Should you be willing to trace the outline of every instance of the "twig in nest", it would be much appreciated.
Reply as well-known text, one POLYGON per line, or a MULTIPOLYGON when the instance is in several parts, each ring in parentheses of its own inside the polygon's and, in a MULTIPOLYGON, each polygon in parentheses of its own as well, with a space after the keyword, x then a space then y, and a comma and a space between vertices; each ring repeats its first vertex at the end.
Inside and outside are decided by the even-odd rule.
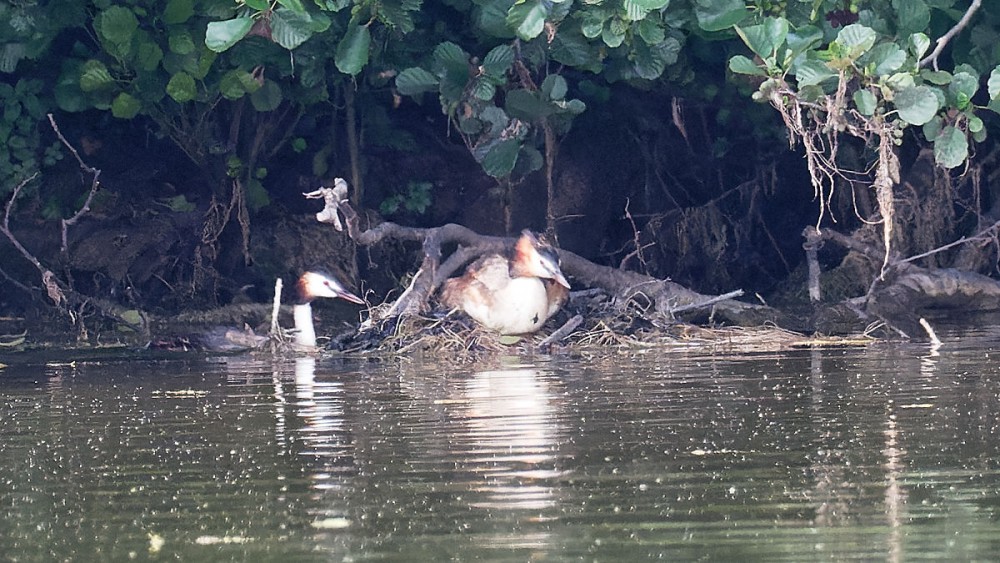
POLYGON ((542 340, 538 345, 538 350, 544 350, 554 343, 564 339, 583 322, 583 315, 576 315, 558 329, 542 340))
POLYGON ((680 306, 670 309, 670 313, 677 313, 697 309, 704 308, 719 302, 739 297, 743 295, 744 291, 742 289, 733 291, 698 302, 680 306))

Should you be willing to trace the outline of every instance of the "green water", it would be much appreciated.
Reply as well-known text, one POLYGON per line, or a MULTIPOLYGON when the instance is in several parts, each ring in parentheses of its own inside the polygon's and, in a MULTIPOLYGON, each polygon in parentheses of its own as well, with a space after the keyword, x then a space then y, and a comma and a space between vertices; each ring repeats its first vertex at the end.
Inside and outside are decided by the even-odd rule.
POLYGON ((866 350, 831 350, 721 357, 650 352, 638 357, 609 350, 605 360, 536 357, 456 367, 404 360, 383 362, 326 358, 276 362, 243 357, 142 359, 65 357, 55 361, 13 356, 0 359, 10 367, 0 372, 0 561, 423 561, 846 560, 989 560, 1000 554, 1000 375, 987 333, 949 339, 937 354, 917 345, 879 345, 866 350))

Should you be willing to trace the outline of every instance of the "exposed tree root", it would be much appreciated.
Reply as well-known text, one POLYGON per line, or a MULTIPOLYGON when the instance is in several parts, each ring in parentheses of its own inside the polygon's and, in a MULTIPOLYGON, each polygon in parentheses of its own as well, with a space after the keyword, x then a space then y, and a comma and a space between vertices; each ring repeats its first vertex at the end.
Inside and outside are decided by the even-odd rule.
MULTIPOLYGON (((873 317, 882 320, 893 330, 909 338, 933 337, 933 331, 924 326, 926 315, 960 311, 964 314, 1000 310, 1000 282, 984 275, 950 268, 931 269, 917 266, 913 260, 953 247, 960 242, 979 242, 994 235, 1000 226, 998 222, 974 236, 907 259, 894 261, 883 271, 884 275, 875 279, 865 296, 850 300, 850 309, 856 312, 860 322, 869 322, 873 317)), ((808 246, 818 244, 822 241, 831 242, 865 257, 874 263, 882 262, 884 254, 882 250, 864 242, 857 237, 846 236, 830 229, 819 232, 813 227, 807 227, 804 232, 808 246)))

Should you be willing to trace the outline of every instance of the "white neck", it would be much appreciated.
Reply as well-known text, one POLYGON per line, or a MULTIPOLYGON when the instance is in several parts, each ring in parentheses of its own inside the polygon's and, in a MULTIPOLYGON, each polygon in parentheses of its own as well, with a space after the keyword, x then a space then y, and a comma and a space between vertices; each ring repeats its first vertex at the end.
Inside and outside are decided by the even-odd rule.
POLYGON ((296 332, 295 337, 296 344, 301 347, 316 347, 316 335, 313 320, 311 305, 307 303, 293 305, 293 315, 296 332))

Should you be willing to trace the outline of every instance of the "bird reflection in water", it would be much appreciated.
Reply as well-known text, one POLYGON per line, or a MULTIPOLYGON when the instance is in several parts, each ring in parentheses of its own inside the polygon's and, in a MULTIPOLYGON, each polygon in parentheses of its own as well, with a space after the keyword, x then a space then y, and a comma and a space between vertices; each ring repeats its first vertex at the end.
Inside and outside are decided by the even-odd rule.
POLYGON ((564 474, 559 468, 559 445, 565 438, 567 431, 559 417, 558 407, 548 382, 533 368, 476 372, 463 386, 465 441, 468 469, 481 475, 484 483, 473 490, 485 494, 485 498, 472 504, 481 508, 515 510, 538 510, 550 508, 557 503, 552 480, 564 474))
POLYGON ((338 381, 317 381, 315 377, 316 358, 310 357, 301 357, 295 359, 295 411, 302 422, 296 441, 302 444, 297 454, 313 458, 318 463, 310 477, 313 482, 313 488, 320 490, 338 487, 342 484, 335 475, 354 468, 352 452, 344 419, 344 385, 338 381))

